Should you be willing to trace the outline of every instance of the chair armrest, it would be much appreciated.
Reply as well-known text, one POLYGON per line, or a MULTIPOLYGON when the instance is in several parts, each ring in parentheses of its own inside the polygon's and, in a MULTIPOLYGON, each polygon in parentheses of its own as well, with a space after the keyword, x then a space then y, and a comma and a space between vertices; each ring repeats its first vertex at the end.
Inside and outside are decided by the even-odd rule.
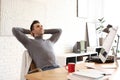
POLYGON ((41 72, 43 70, 39 68, 35 68, 37 69, 34 69, 28 72, 28 74, 29 74, 37 72, 41 72))

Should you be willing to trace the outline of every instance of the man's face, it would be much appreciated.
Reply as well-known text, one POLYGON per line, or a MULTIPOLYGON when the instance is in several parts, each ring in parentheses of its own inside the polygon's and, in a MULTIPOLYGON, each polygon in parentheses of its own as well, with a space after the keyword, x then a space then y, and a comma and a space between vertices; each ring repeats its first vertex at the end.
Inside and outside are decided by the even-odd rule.
POLYGON ((34 35, 35 36, 40 36, 44 34, 44 30, 42 25, 39 23, 37 23, 33 25, 33 29, 32 32, 34 35))

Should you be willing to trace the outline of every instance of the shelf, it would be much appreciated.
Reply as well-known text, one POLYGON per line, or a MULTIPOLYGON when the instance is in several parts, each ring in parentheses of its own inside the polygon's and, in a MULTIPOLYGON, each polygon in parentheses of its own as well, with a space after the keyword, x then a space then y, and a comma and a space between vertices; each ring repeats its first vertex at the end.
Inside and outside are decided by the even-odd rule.
POLYGON ((68 64, 69 62, 80 63, 80 61, 83 61, 83 57, 86 56, 91 57, 93 55, 98 55, 98 53, 96 52, 89 52, 85 53, 70 53, 60 54, 58 55, 57 53, 56 57, 58 58, 56 58, 60 66, 64 66, 68 64))

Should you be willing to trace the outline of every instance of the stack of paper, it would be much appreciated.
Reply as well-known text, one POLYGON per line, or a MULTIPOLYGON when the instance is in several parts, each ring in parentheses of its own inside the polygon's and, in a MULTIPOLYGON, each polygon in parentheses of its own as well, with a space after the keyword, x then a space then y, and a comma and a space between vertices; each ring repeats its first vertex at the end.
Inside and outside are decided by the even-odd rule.
POLYGON ((68 79, 73 80, 97 80, 103 77, 105 73, 101 71, 93 69, 82 69, 84 70, 80 70, 68 75, 68 79))

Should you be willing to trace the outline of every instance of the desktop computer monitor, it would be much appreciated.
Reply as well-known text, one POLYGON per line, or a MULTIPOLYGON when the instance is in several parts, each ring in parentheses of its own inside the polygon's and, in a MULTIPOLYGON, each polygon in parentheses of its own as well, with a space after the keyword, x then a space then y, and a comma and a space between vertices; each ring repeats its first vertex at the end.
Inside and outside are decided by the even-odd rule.
POLYGON ((114 28, 110 28, 110 32, 109 33, 105 39, 103 45, 101 49, 98 57, 99 57, 103 64, 104 62, 105 64, 106 59, 107 61, 108 54, 111 48, 113 42, 118 29, 118 27, 114 28))

